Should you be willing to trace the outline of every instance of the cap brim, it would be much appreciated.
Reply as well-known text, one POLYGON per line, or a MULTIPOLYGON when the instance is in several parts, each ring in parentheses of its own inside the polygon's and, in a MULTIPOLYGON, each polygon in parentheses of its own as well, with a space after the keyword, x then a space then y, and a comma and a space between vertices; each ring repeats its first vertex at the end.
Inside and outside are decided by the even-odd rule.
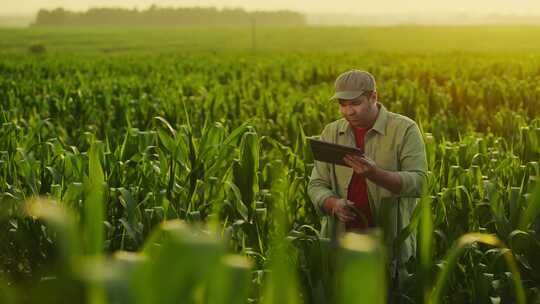
POLYGON ((363 91, 339 91, 341 92, 336 92, 331 98, 330 100, 334 100, 339 99, 349 100, 354 99, 360 96, 365 92, 363 91))

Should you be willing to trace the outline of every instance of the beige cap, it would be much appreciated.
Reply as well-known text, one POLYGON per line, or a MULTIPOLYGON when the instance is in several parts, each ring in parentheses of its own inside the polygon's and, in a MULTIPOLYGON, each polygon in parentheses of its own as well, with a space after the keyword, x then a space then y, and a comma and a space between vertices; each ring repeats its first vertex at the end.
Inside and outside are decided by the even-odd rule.
POLYGON ((376 91, 376 85, 374 77, 369 73, 365 71, 352 70, 342 74, 337 77, 335 84, 335 93, 331 99, 343 99, 347 100, 354 99, 360 96, 364 93, 370 91, 376 91))

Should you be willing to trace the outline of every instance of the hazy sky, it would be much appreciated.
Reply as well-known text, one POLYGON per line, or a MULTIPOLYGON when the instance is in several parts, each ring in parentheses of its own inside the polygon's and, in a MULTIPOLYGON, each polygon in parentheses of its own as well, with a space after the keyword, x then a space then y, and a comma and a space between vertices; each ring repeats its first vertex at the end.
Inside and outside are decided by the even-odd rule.
POLYGON ((250 10, 265 10, 288 9, 308 13, 340 13, 363 14, 376 14, 385 13, 400 14, 404 13, 457 12, 476 14, 540 14, 540 0, 411 0, 293 0, 155 0, 18 0, 0 0, 0 15, 17 13, 22 14, 34 13, 40 8, 49 8, 62 7, 73 10, 84 10, 90 7, 103 6, 131 7, 145 8, 152 4, 164 6, 203 6, 230 7, 240 7, 250 10))

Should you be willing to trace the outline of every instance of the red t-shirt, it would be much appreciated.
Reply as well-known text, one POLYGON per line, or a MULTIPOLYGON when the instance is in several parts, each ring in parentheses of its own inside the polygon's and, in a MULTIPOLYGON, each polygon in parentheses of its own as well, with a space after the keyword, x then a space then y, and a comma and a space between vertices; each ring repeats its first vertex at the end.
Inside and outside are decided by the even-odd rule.
MULTIPOLYGON (((368 198, 367 185, 365 178, 355 173, 354 172, 349 185, 347 199, 353 202, 358 209, 364 214, 368 222, 367 226, 363 223, 362 219, 356 219, 353 221, 346 223, 346 229, 364 229, 368 227, 373 227, 374 225, 371 211, 368 198)), ((356 146, 361 149, 364 149, 364 138, 369 128, 357 128, 353 127, 354 132, 356 140, 356 146)))

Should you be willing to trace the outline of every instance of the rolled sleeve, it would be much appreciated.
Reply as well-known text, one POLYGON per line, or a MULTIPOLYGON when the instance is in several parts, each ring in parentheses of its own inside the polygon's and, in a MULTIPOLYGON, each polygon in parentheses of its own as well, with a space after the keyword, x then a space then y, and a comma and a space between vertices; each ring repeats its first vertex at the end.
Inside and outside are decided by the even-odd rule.
MULTIPOLYGON (((308 186, 308 194, 319 216, 326 215, 322 207, 325 200, 330 197, 337 197, 337 194, 332 190, 331 181, 331 165, 325 162, 314 161, 314 165, 308 186)), ((324 129, 321 135, 321 140, 329 141, 329 129, 327 125, 324 129)))
POLYGON ((325 200, 330 197, 337 197, 334 191, 332 191, 329 183, 326 179, 328 175, 324 173, 326 165, 319 166, 315 164, 308 186, 308 193, 311 200, 315 208, 319 215, 324 215, 325 213, 322 207, 325 200))
POLYGON ((402 148, 400 154, 400 171, 397 172, 401 181, 401 190, 398 196, 407 197, 420 197, 427 180, 427 162, 424 142, 420 130, 416 124, 413 124, 408 127, 404 137, 402 148))

